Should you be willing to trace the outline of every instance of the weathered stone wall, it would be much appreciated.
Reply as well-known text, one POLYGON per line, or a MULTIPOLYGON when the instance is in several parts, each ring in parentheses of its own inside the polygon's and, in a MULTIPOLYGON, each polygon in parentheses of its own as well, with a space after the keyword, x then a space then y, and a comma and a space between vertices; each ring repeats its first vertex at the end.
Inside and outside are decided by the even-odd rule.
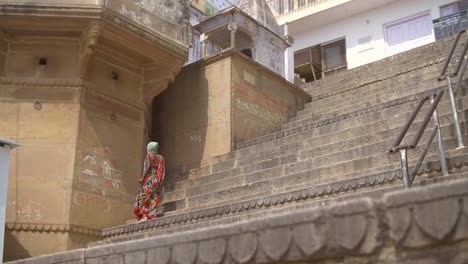
POLYGON ((167 167, 172 168, 181 166, 192 167, 199 167, 201 160, 211 157, 227 153, 231 150, 231 118, 230 114, 231 74, 231 57, 227 57, 214 61, 200 61, 184 67, 177 79, 169 88, 155 99, 153 111, 153 138, 160 143, 160 152, 165 156, 167 167))
MULTIPOLYGON (((3 37, 2 42, 8 42, 9 46, 0 62, 5 68, 4 74, 0 74, 0 134, 5 138, 11 138, 21 142, 24 147, 13 151, 10 165, 11 169, 8 190, 7 223, 20 222, 31 224, 38 223, 67 223, 69 218, 68 212, 72 198, 70 194, 70 182, 74 179, 71 173, 73 169, 77 134, 77 122, 80 110, 79 99, 81 90, 77 82, 58 80, 70 78, 76 73, 76 60, 79 48, 78 41, 71 39, 28 37, 16 37, 8 41, 3 37), (49 66, 43 70, 36 64, 40 57, 48 57, 49 66)), ((35 238, 24 234, 29 232, 28 224, 22 232, 11 232, 15 235, 7 234, 5 259, 35 255, 39 252, 50 253, 67 249, 67 236, 50 234, 51 242, 48 249, 43 247, 26 252, 20 248, 24 247, 29 248, 37 242, 35 238)))
POLYGON ((153 122, 153 138, 161 143, 161 153, 165 156, 169 169, 184 166, 188 168, 200 167, 202 160, 227 153, 232 150, 233 144, 267 134, 280 128, 283 123, 306 103, 309 96, 274 73, 249 59, 233 51, 229 51, 223 54, 186 66, 174 84, 171 84, 169 89, 157 97, 154 103, 153 122))
POLYGON ((282 124, 286 123, 289 118, 295 115, 296 111, 302 109, 308 98, 308 96, 279 76, 273 74, 267 70, 258 66, 242 56, 236 56, 233 62, 233 76, 232 80, 233 90, 233 144, 239 143, 263 135, 279 130, 282 124))
POLYGON ((170 1, 160 0, 139 0, 135 1, 131 0, 113 0, 111 1, 104 1, 104 6, 150 29, 160 33, 164 36, 181 42, 185 44, 190 43, 191 39, 187 38, 189 32, 191 32, 190 23, 189 2, 185 0, 170 1))
POLYGON ((279 75, 284 76, 284 52, 288 45, 285 41, 282 36, 268 29, 264 28, 261 24, 252 22, 251 20, 240 14, 236 14, 233 19, 239 26, 249 33, 252 39, 253 49, 252 51, 253 55, 253 60, 261 64, 279 75))
MULTIPOLYGON (((167 83, 174 79, 187 56, 189 34, 181 29, 184 23, 177 23, 164 18, 181 20, 186 11, 184 2, 164 1, 169 7, 178 9, 181 13, 160 14, 156 5, 149 17, 159 23, 156 28, 151 28, 132 16, 127 18, 104 4, 119 4, 128 7, 134 2, 104 1, 1 1, 0 14, 0 136, 20 142, 25 147, 13 151, 9 181, 7 223, 6 260, 22 258, 82 247, 99 237, 100 228, 122 224, 132 217, 132 206, 138 183, 145 143, 149 138, 151 122, 151 100, 167 87, 167 83), (167 30, 177 35, 162 36, 167 30)), ((143 8, 138 6, 128 10, 137 11, 143 8)))

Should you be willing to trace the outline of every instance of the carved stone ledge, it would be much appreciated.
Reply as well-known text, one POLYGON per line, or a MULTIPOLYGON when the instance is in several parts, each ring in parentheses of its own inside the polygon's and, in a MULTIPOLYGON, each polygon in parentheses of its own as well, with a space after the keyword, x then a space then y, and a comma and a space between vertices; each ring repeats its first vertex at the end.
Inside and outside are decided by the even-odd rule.
POLYGON ((417 248, 429 246, 435 244, 446 242, 456 241, 468 238, 468 180, 456 181, 449 184, 423 187, 413 189, 403 193, 388 194, 384 200, 386 215, 388 219, 390 228, 390 237, 398 246, 412 248, 417 248))
POLYGON ((65 233, 76 233, 83 234, 91 236, 98 238, 102 238, 102 230, 68 224, 60 224, 52 223, 54 224, 42 223, 34 223, 12 222, 7 222, 6 225, 7 230, 12 231, 35 232, 42 232, 65 233))
POLYGON ((0 77, 0 84, 5 85, 21 86, 25 86, 44 87, 44 86, 51 87, 80 87, 84 85, 83 81, 79 79, 24 79, 20 79, 4 78, 0 77))

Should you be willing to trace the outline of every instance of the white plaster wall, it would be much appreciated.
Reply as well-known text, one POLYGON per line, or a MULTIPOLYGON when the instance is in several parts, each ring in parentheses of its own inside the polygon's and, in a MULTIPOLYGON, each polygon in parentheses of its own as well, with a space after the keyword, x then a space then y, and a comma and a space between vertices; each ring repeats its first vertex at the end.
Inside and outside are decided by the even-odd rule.
POLYGON ((4 239, 6 211, 7 193, 8 187, 9 161, 9 157, 10 147, 6 145, 3 147, 0 146, 0 228, 0 263, 4 263, 2 261, 3 257, 4 239))
POLYGON ((311 29, 305 32, 294 33, 292 36, 295 40, 293 47, 295 51, 315 45, 346 37, 348 70, 386 57, 385 43, 384 38, 384 25, 391 22, 420 13, 430 12, 432 19, 436 19, 440 17, 440 6, 454 2, 453 0, 401 0, 357 15, 329 24, 311 29), (360 38, 371 36, 372 41, 369 49, 362 51, 358 47, 357 43, 360 38))

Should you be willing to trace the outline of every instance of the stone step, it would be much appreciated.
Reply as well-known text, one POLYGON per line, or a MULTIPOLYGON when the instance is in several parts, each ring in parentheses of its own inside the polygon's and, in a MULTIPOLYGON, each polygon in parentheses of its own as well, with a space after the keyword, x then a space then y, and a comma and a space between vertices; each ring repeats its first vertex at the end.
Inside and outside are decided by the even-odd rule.
MULTIPOLYGON (((368 171, 375 173, 375 168, 392 164, 399 165, 398 155, 376 154, 358 158, 359 159, 341 160, 333 164, 321 164, 315 165, 314 162, 304 162, 305 166, 300 166, 299 169, 291 169, 286 173, 275 175, 269 175, 263 179, 258 179, 255 174, 249 175, 252 177, 245 179, 245 183, 232 178, 222 182, 213 183, 208 186, 204 186, 200 189, 201 194, 193 196, 194 193, 189 193, 188 198, 188 206, 191 210, 201 206, 210 206, 214 203, 218 203, 221 201, 226 201, 230 202, 235 201, 246 195, 252 196, 267 192, 271 193, 275 193, 286 186, 291 186, 299 184, 312 183, 317 179, 321 180, 325 177, 330 177, 332 176, 339 177, 340 175, 351 174, 355 172, 368 171)), ((456 140, 447 140, 445 143, 446 147, 456 147, 456 140)), ((410 160, 415 162, 419 156, 413 155, 410 160)), ((242 180, 242 175, 237 178, 242 180)), ((434 153, 436 148, 434 147, 434 153)))
MULTIPOLYGON (((104 238, 102 241, 91 243, 90 247, 99 245, 119 242, 190 230, 198 229, 215 225, 231 223, 265 216, 303 208, 307 208, 332 204, 337 201, 350 199, 356 197, 379 197, 385 193, 403 188, 402 187, 401 179, 395 177, 390 182, 394 182, 394 184, 388 184, 389 182, 384 180, 386 185, 377 189, 369 182, 357 182, 345 189, 339 191, 344 193, 338 197, 334 196, 335 192, 332 187, 328 188, 320 186, 303 190, 266 197, 258 197, 249 201, 245 201, 237 204, 231 204, 198 211, 181 213, 162 217, 154 220, 148 221, 105 229, 103 233, 104 238), (362 192, 354 192, 361 187, 362 192)), ((424 178, 416 178, 413 186, 425 185, 456 180, 468 177, 468 173, 464 172, 442 177, 424 178)))
MULTIPOLYGON (((453 39, 446 39, 446 40, 426 45, 416 49, 383 59, 366 65, 342 72, 320 80, 303 85, 302 88, 315 96, 332 91, 336 89, 340 89, 344 84, 362 84, 374 82, 378 80, 386 79, 396 75, 400 75, 411 71, 418 68, 425 67, 428 65, 442 62, 446 57, 448 52, 453 44, 453 39)), ((459 52, 454 53, 459 55, 459 52)))
MULTIPOLYGON (((327 133, 341 129, 342 126, 347 128, 355 126, 360 121, 366 121, 367 116, 375 116, 371 118, 383 118, 382 113, 394 114, 399 112, 402 105, 408 101, 415 101, 416 97, 409 97, 400 99, 369 109, 362 109, 346 115, 334 118, 330 120, 323 120, 312 124, 299 130, 297 129, 279 132, 246 142, 240 144, 245 147, 227 154, 211 158, 200 168, 194 169, 187 173, 183 173, 183 176, 176 178, 181 180, 198 176, 201 173, 211 173, 212 171, 211 165, 218 163, 232 163, 232 159, 243 157, 252 153, 259 153, 271 151, 271 150, 278 146, 279 141, 285 142, 288 141, 298 141, 298 139, 303 139, 313 137, 317 132, 328 131, 327 133)), ((407 107, 409 108, 414 107, 416 103, 412 103, 415 104, 407 107)), ((444 100, 442 100, 441 105, 444 105, 444 100)), ((221 165, 217 167, 224 167, 221 165)))
POLYGON ((365 87, 365 89, 352 91, 348 93, 344 93, 339 95, 326 98, 306 104, 304 109, 298 112, 294 118, 291 118, 289 122, 297 121, 312 116, 320 116, 323 118, 328 118, 355 110, 356 109, 366 108, 376 104, 379 104, 420 93, 428 90, 432 90, 446 85, 446 83, 436 81, 433 73, 429 80, 422 80, 420 76, 416 76, 412 78, 405 78, 406 76, 401 76, 406 79, 400 83, 393 83, 398 80, 390 80, 382 85, 377 85, 365 87), (400 87, 412 87, 406 91, 402 92, 400 87), (412 85, 415 81, 417 85, 412 85))
MULTIPOLYGON (((360 170, 349 174, 345 177, 336 176, 325 180, 318 179, 311 181, 306 180, 312 176, 314 172, 307 171, 272 180, 269 191, 255 192, 249 192, 244 190, 252 186, 245 186, 233 189, 231 194, 234 194, 229 199, 222 201, 214 198, 213 203, 208 203, 198 206, 190 206, 189 211, 200 210, 233 203, 241 203, 246 200, 253 199, 256 197, 269 196, 284 192, 291 192, 307 188, 321 185, 340 186, 346 183, 360 181, 363 179, 381 179, 377 181, 393 180, 395 175, 401 178, 401 170, 398 162, 392 165, 381 166, 379 171, 372 168, 360 170)), ((424 172, 425 177, 435 172, 436 176, 440 174, 440 162, 438 154, 426 157, 427 162, 420 168, 419 179, 424 172)), ((455 168, 453 160, 462 157, 465 159, 468 158, 466 149, 462 153, 458 150, 447 151, 448 163, 452 162, 449 168, 455 168)), ((409 162, 412 170, 418 156, 414 156, 409 162)), ((257 186, 251 189, 257 189, 257 186)), ((373 180, 365 180, 371 182, 373 180)), ((202 197, 205 199, 208 197, 202 197)))
MULTIPOLYGON (((281 139, 285 137, 289 137, 292 135, 296 135, 316 129, 316 128, 326 126, 330 129, 330 125, 334 127, 344 127, 353 126, 357 123, 367 122, 366 118, 377 119, 383 119, 387 118, 387 111, 394 110, 391 113, 397 114, 404 105, 410 103, 416 105, 420 97, 428 94, 425 92, 417 95, 405 97, 382 104, 378 104, 368 108, 355 110, 354 112, 347 113, 333 118, 322 120, 308 119, 298 122, 295 127, 281 130, 281 131, 236 144, 238 149, 252 147, 256 149, 276 143, 277 139, 281 139)), ((408 112, 412 112, 411 105, 408 105, 408 112)), ((448 100, 446 95, 441 102, 448 100)))
MULTIPOLYGON (((263 193, 268 191, 274 192, 278 187, 285 186, 289 186, 313 177, 314 181, 318 180, 317 175, 326 175, 329 177, 339 174, 346 175, 345 178, 356 171, 375 172, 374 166, 381 167, 389 164, 398 165, 398 155, 389 155, 384 152, 389 148, 384 144, 378 143, 365 146, 358 146, 348 151, 344 151, 330 154, 283 166, 276 164, 268 170, 263 169, 259 171, 255 171, 248 173, 240 173, 234 177, 230 177, 190 188, 185 191, 180 189, 175 193, 168 193, 169 199, 184 199, 188 197, 189 206, 199 206, 200 201, 220 200, 223 196, 228 195, 226 199, 232 200, 238 195, 246 195, 243 187, 248 186, 246 189, 257 191, 263 193)), ((446 148, 451 149, 456 148, 456 142, 453 138, 446 141, 446 148)), ((421 147, 412 152, 415 160, 419 155, 421 147)), ((432 152, 437 153, 437 147, 433 145, 432 152)))
MULTIPOLYGON (((231 176, 240 172, 240 167, 254 163, 275 158, 279 158, 278 164, 288 164, 288 159, 293 161, 297 159, 301 160, 306 159, 307 153, 321 153, 330 149, 343 150, 343 146, 356 146, 355 142, 365 141, 369 142, 374 138, 379 138, 394 137, 399 132, 399 128, 388 131, 389 126, 386 120, 380 120, 373 123, 365 124, 367 127, 362 127, 353 128, 341 131, 334 131, 330 133, 326 131, 311 137, 300 144, 293 143, 291 146, 277 148, 245 155, 234 160, 229 160, 223 161, 228 171, 221 171, 214 173, 209 177, 203 178, 206 174, 202 174, 184 181, 177 183, 168 189, 183 189, 186 185, 190 186, 198 182, 201 184, 214 181, 220 178, 231 176), (379 132, 373 136, 374 132, 379 132), (238 167, 233 169, 234 165, 238 167), (294 155, 296 153, 299 155, 294 155)), ((221 170, 221 166, 217 166, 215 170, 221 170)), ((440 118, 445 118, 443 114, 440 118)), ((441 114, 445 112, 441 110, 441 114)))
MULTIPOLYGON (((314 112, 312 108, 306 114, 306 112, 289 120, 288 123, 282 125, 282 129, 289 129, 306 125, 312 122, 317 122, 318 120, 327 119, 333 118, 342 114, 354 111, 357 109, 364 109, 369 107, 370 101, 362 101, 357 99, 349 105, 335 108, 331 107, 329 111, 314 112)), ((371 105, 375 105, 379 103, 384 103, 396 100, 390 100, 378 98, 371 105)), ((449 100, 447 91, 442 100, 449 100)), ((403 97, 395 93, 394 97, 398 97, 402 98, 403 97)), ((444 86, 438 86, 439 89, 446 87, 444 83, 444 86)), ((414 95, 420 97, 421 93, 419 93, 414 95)), ((338 103, 338 105, 344 105, 339 103, 338 103)), ((355 96, 358 98, 361 96, 355 96)), ((351 98, 350 101, 354 101, 351 98)), ((413 96, 411 94, 409 97, 413 96)))
MULTIPOLYGON (((381 138, 385 136, 387 128, 399 127, 403 125, 407 118, 402 118, 397 116, 393 125, 389 125, 386 120, 379 120, 373 123, 366 123, 354 128, 349 128, 345 130, 340 130, 334 125, 331 130, 325 129, 321 131, 312 131, 314 135, 307 135, 305 141, 299 143, 295 142, 289 142, 290 146, 280 146, 273 149, 259 150, 251 154, 246 154, 237 158, 226 160, 219 164, 216 164, 213 175, 205 179, 199 179, 213 171, 207 171, 190 178, 193 181, 199 181, 203 183, 215 181, 218 177, 224 177, 239 173, 238 167, 233 170, 234 166, 238 166, 247 165, 256 161, 268 160, 275 158, 283 159, 278 162, 284 164, 290 159, 296 159, 290 155, 308 148, 316 148, 333 142, 338 143, 348 138, 353 141, 355 136, 368 136, 370 140, 373 136, 368 134, 375 132, 381 132, 381 135, 373 135, 381 138), (223 172, 224 168, 228 172, 223 172)), ((443 107, 444 102, 441 102, 441 119, 451 119, 451 110, 443 107)), ((183 180, 182 183, 177 183, 173 189, 180 189, 185 183, 183 180)), ((393 134, 389 132, 389 134, 393 139, 400 130, 392 130, 393 134)), ((379 114, 376 118, 380 118, 379 114)), ((422 119, 422 115, 418 118, 422 119)), ((324 151, 325 147, 320 151, 324 151)), ((299 137, 294 138, 299 140, 299 137)), ((400 108, 401 106, 396 106, 400 108)))
POLYGON ((399 75, 392 76, 386 79, 381 80, 368 83, 355 84, 351 83, 343 84, 341 89, 331 92, 322 94, 318 96, 312 97, 312 102, 306 106, 306 109, 316 106, 320 108, 328 106, 330 102, 337 103, 337 102, 355 98, 359 100, 359 97, 353 97, 354 95, 371 96, 380 95, 385 96, 383 95, 397 91, 402 92, 401 96, 411 94, 415 88, 422 86, 422 81, 432 84, 428 82, 438 83, 437 79, 442 63, 439 63, 416 69, 416 70, 399 75), (385 93, 382 92, 383 89, 385 93))
MULTIPOLYGON (((419 98, 423 96, 420 95, 411 96, 386 103, 382 105, 392 104, 401 100, 405 101, 408 98, 415 101, 412 103, 402 104, 398 107, 389 108, 387 109, 392 111, 383 110, 382 115, 383 119, 388 116, 392 117, 397 116, 401 117, 405 110, 407 111, 409 116, 419 102, 419 98)), ((283 129, 293 129, 299 127, 306 126, 316 122, 320 122, 319 119, 331 119, 336 117, 336 115, 340 112, 336 112, 329 116, 324 116, 310 115, 309 117, 305 116, 301 119, 294 122, 291 122, 283 125, 283 129)), ((443 97, 438 107, 439 111, 445 111, 445 109, 451 109, 448 92, 443 97)), ((463 97, 459 97, 456 104, 467 104, 466 99, 463 97)), ((425 104, 421 114, 423 114, 425 109, 429 108, 430 103, 428 100, 425 104)), ((369 108, 371 109, 381 107, 379 106, 369 108)))

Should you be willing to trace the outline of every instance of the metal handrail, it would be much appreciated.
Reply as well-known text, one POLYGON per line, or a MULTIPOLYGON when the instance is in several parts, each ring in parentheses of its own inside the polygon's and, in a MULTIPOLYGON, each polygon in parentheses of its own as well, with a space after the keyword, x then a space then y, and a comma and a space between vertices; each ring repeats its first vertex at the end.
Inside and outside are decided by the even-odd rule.
POLYGON ((454 119, 455 130, 457 138, 458 148, 464 148, 463 139, 459 123, 458 112, 456 102, 456 95, 462 83, 465 70, 467 66, 467 56, 466 56, 468 48, 468 30, 461 30, 457 35, 454 42, 450 52, 444 63, 443 67, 440 74, 437 79, 440 81, 447 80, 448 91, 449 93, 452 111, 454 119), (452 73, 448 72, 448 67, 454 56, 455 51, 457 47, 461 37, 464 33, 467 35, 463 49, 460 57, 452 73), (453 87, 452 81, 452 77, 458 76, 455 89, 453 87))
POLYGON ((430 95, 428 95, 420 99, 417 106, 413 111, 411 116, 405 124, 393 144, 389 151, 391 152, 395 152, 403 148, 411 149, 416 147, 429 122, 431 117, 436 110, 438 104, 441 98, 444 93, 443 91, 438 91, 440 92, 430 95), (409 129, 410 128, 425 102, 429 100, 435 96, 435 100, 428 112, 426 114, 415 135, 414 135, 410 145, 400 145, 401 142, 406 135, 409 129))
MULTIPOLYGON (((448 76, 452 77, 456 76, 459 72, 461 68, 461 65, 463 60, 461 58, 458 62, 454 72, 452 73, 447 74, 448 67, 452 59, 461 36, 465 33, 468 38, 468 30, 464 29, 466 30, 461 30, 457 35, 455 39, 454 43, 449 54, 444 63, 444 65, 438 78, 439 81, 445 80, 448 76)), ((466 41, 464 46, 462 54, 465 55, 467 51, 468 47, 468 41, 466 41)))
POLYGON ((426 96, 420 99, 417 106, 413 111, 410 117, 403 127, 389 151, 391 153, 398 151, 400 152, 400 160, 405 188, 410 188, 413 181, 423 161, 436 134, 438 134, 438 138, 439 152, 442 172, 444 175, 448 174, 448 170, 446 162, 445 153, 438 115, 437 111, 437 107, 445 91, 440 91, 434 94, 426 96), (433 118, 435 125, 433 132, 432 132, 423 152, 419 158, 417 163, 411 175, 409 173, 407 153, 408 149, 414 149, 418 144, 429 123, 431 117, 433 118), (421 109, 424 104, 427 100, 431 100, 431 104, 423 120, 419 126, 410 144, 408 145, 400 145, 421 109))

